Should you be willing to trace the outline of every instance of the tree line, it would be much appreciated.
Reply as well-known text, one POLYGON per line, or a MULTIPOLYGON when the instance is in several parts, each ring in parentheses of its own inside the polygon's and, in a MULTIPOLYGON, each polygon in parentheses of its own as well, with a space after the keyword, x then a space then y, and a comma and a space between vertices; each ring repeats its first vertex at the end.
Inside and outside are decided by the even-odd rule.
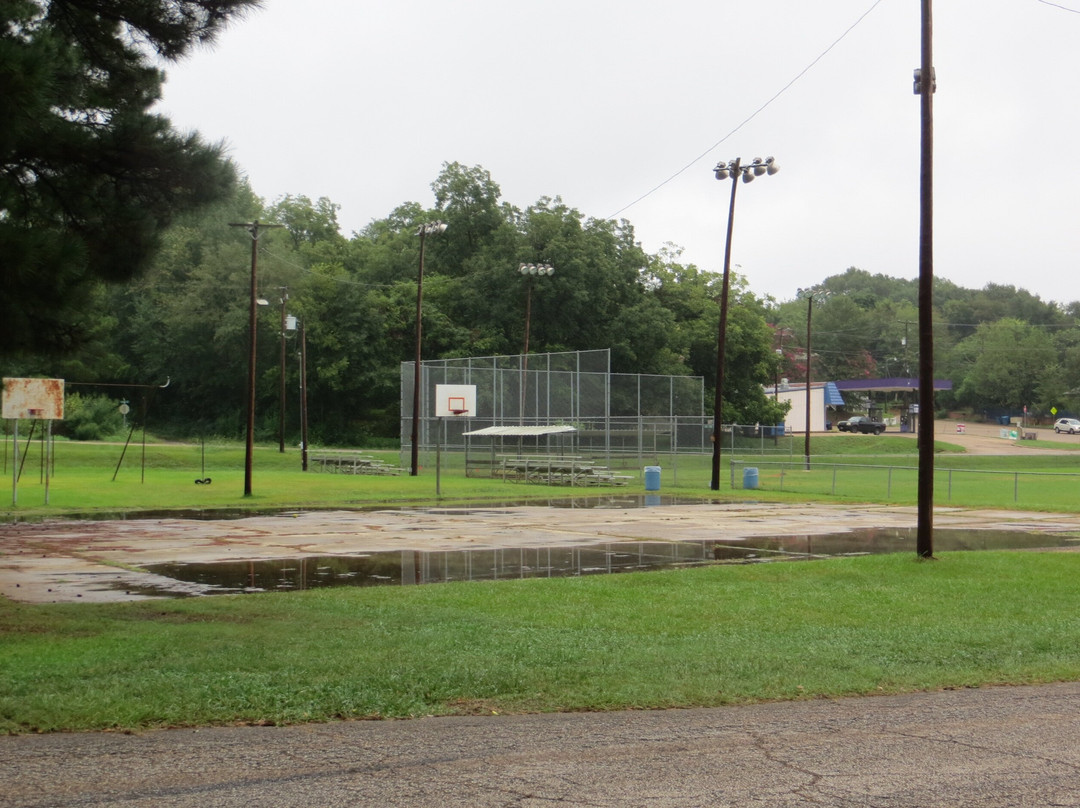
MULTIPOLYGON (((397 438, 400 413, 400 363, 415 356, 415 313, 421 225, 437 220, 447 224, 445 232, 425 238, 422 356, 431 358, 517 354, 523 350, 527 294, 531 299, 530 352, 610 348, 614 372, 703 376, 707 398, 713 392, 721 275, 681 262, 675 247, 649 255, 636 243, 630 222, 591 219, 558 199, 543 198, 523 210, 503 201, 497 184, 483 167, 447 163, 432 184, 434 206, 406 203, 349 237, 341 235, 333 202, 292 195, 267 203, 242 181, 228 198, 180 217, 162 233, 161 248, 142 275, 125 283, 99 285, 92 305, 81 308, 82 347, 59 356, 30 355, 8 358, 8 373, 57 375, 80 384, 79 394, 116 398, 126 391, 94 384, 140 383, 151 389, 153 429, 178 436, 241 436, 244 426, 251 240, 247 231, 228 224, 257 220, 282 226, 261 232, 258 256, 259 294, 268 304, 258 314, 257 430, 261 440, 277 435, 281 373, 286 374, 286 438, 295 444, 299 431, 299 331, 284 331, 285 363, 281 365, 282 313, 302 321, 307 342, 310 439, 319 444, 360 444, 397 438), (523 277, 518 265, 541 262, 556 268, 551 276, 523 277)), ((937 377, 953 380, 953 391, 939 394, 939 408, 1064 410, 1075 406, 1080 369, 1075 306, 1065 309, 1007 285, 968 291, 939 278, 935 296, 937 377)), ((918 374, 917 281, 891 278, 851 268, 818 284, 828 295, 814 305, 813 380, 912 376, 918 374)), ((778 301, 754 295, 745 277, 735 273, 728 326, 724 420, 741 423, 776 423, 784 416, 767 391, 777 378, 805 381, 806 301, 778 301)))
MULTIPOLYGON (((1010 285, 988 284, 980 290, 964 289, 940 277, 934 284, 934 328, 935 378, 953 382, 952 390, 936 394, 938 413, 954 409, 989 415, 1027 412, 1048 417, 1055 408, 1059 414, 1080 412, 1080 303, 1043 302, 1037 295, 1010 285)), ((918 376, 918 279, 899 279, 851 268, 820 283, 827 296, 822 303, 816 303, 813 314, 812 369, 816 379, 888 378, 918 376)), ((783 369, 795 380, 805 379, 805 344, 806 302, 797 299, 776 306, 772 313, 778 326, 777 340, 785 329, 795 334, 784 346, 783 369)))
MULTIPOLYGON (((406 202, 347 238, 341 234, 334 202, 292 194, 270 201, 259 198, 218 146, 178 132, 151 108, 165 78, 158 61, 179 58, 258 2, 251 0, 11 0, 0 9, 0 268, 0 358, 6 375, 56 375, 74 384, 72 434, 93 436, 86 424, 116 416, 118 400, 132 400, 134 418, 147 418, 164 434, 240 436, 245 426, 251 236, 231 223, 258 221, 281 226, 262 233, 258 242, 259 295, 268 302, 258 319, 257 428, 261 439, 277 434, 280 384, 285 381, 288 440, 298 439, 298 335, 281 329, 281 314, 298 317, 306 333, 310 435, 312 442, 354 444, 397 438, 400 410, 399 364, 414 357, 420 226, 438 220, 448 228, 426 239, 422 355, 427 358, 516 354, 524 350, 525 308, 530 306, 530 352, 610 348, 614 372, 702 375, 708 396, 714 388, 721 275, 682 261, 676 246, 649 255, 636 243, 631 222, 591 218, 555 196, 520 208, 503 200, 499 186, 484 168, 447 162, 432 183, 433 205, 406 202), (555 274, 528 279, 517 272, 521 263, 549 263, 555 274)), ((763 388, 781 377, 804 382, 809 357, 815 380, 914 375, 918 357, 917 283, 851 268, 818 284, 829 296, 814 308, 813 357, 806 354, 806 303, 756 296, 744 276, 734 275, 726 343, 724 421, 775 424, 784 413, 763 388)), ((1007 285, 967 291, 939 278, 935 290, 936 376, 954 381, 938 405, 986 410, 1075 410, 1080 402, 1080 339, 1076 337, 1077 305, 1059 306, 1007 285)))

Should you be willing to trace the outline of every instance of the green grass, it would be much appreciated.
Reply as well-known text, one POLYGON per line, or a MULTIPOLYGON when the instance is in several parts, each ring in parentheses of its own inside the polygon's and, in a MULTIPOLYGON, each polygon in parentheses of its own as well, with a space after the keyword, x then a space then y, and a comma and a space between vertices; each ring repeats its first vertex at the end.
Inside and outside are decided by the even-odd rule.
MULTIPOLYGON (((676 707, 1080 678, 1080 553, 951 553, 934 562, 918 562, 909 555, 565 579, 462 583, 403 588, 345 589, 116 604, 19 604, 0 600, 0 731, 15 732, 299 721, 459 713, 676 707)), ((444 454, 439 497, 430 465, 417 477, 373 477, 302 473, 299 452, 257 447, 252 497, 243 497, 243 446, 216 444, 198 445, 153 444, 131 447, 118 471, 121 446, 59 443, 47 508, 36 454, 31 453, 19 485, 19 505, 3 510, 5 520, 69 514, 103 515, 186 509, 271 509, 565 497, 642 491, 640 477, 621 489, 570 489, 464 477, 461 455, 444 454)), ((767 457, 743 455, 736 459, 761 466, 761 490, 728 488, 730 453, 724 455, 722 498, 915 503, 914 442, 907 438, 857 436, 813 440, 813 469, 804 471, 799 453, 780 476, 767 457)), ((967 457, 938 444, 937 503, 1007 507, 1019 485, 1019 507, 1077 511, 1075 492, 1080 461, 1064 456, 967 457)), ((709 456, 645 456, 613 460, 632 474, 651 464, 663 465, 663 493, 709 498, 709 456)), ((392 463, 397 452, 371 452, 392 463)))
MULTIPOLYGON (((17 506, 7 496, 0 508, 0 521, 62 515, 105 517, 144 512, 199 510, 252 511, 295 508, 354 508, 390 504, 521 501, 643 491, 642 465, 662 465, 662 493, 687 497, 792 501, 816 500, 911 505, 917 501, 915 443, 909 437, 849 435, 813 438, 811 471, 803 469, 802 442, 779 455, 724 453, 720 492, 709 490, 711 455, 611 455, 613 470, 631 475, 629 486, 601 489, 519 484, 483 477, 465 477, 462 454, 443 452, 438 496, 433 455, 423 457, 420 476, 377 477, 301 472, 299 451, 278 452, 276 446, 256 446, 251 497, 244 497, 244 446, 220 443, 206 445, 153 443, 129 446, 121 464, 122 445, 56 442, 55 471, 49 479, 49 504, 45 504, 44 476, 38 445, 32 446, 19 483, 17 506), (759 489, 742 491, 742 470, 745 465, 759 466, 759 489), (210 485, 195 485, 196 478, 212 478, 210 485), (732 486, 731 460, 737 460, 732 486)), ((947 443, 936 443, 935 499, 939 504, 1073 511, 1080 510, 1080 499, 1075 494, 1080 472, 1080 455, 965 455, 947 443)), ((400 458, 395 451, 366 452, 396 466, 400 458)), ((10 491, 11 461, 8 457, 3 473, 10 491)))
POLYGON ((0 603, 0 731, 18 732, 222 724, 238 722, 283 723, 358 717, 708 706, 756 701, 1080 679, 1080 553, 973 552, 948 554, 930 563, 899 555, 574 578, 440 584, 407 588, 337 589, 119 604, 39 605, 0 603))

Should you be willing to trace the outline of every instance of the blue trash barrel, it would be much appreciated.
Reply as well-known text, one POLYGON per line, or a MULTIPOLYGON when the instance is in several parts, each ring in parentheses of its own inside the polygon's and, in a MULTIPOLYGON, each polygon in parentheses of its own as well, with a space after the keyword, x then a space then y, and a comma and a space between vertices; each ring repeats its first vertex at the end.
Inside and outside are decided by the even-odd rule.
POLYGON ((743 471, 743 489, 757 489, 759 477, 758 469, 755 467, 746 467, 743 471))
POLYGON ((661 467, 657 466, 646 466, 644 469, 645 491, 656 491, 660 490, 661 484, 661 467))

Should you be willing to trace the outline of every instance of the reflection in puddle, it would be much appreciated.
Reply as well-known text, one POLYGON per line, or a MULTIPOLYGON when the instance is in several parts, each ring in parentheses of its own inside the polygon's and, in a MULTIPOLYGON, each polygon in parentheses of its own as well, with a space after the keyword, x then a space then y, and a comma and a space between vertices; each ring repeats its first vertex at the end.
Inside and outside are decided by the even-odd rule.
MULTIPOLYGON (((156 595, 219 594, 271 591, 291 591, 336 586, 404 585, 466 581, 578 576, 724 563, 756 563, 777 560, 801 560, 851 555, 914 552, 916 529, 880 528, 825 535, 804 535, 747 539, 728 542, 713 540, 674 542, 650 541, 624 541, 575 546, 533 547, 439 551, 391 551, 349 556, 328 556, 196 564, 160 564, 146 567, 148 573, 189 584, 180 593, 165 585, 156 595)), ((1023 549, 1075 546, 1080 540, 1070 536, 1005 531, 935 530, 935 549, 939 552, 970 550, 1023 549)))
POLYGON ((649 570, 675 566, 713 563, 712 542, 614 542, 594 545, 447 551, 393 551, 350 556, 311 557, 258 561, 197 564, 167 564, 148 566, 147 571, 164 577, 204 585, 208 594, 277 590, 287 591, 336 586, 372 586, 541 577, 561 577, 649 570))

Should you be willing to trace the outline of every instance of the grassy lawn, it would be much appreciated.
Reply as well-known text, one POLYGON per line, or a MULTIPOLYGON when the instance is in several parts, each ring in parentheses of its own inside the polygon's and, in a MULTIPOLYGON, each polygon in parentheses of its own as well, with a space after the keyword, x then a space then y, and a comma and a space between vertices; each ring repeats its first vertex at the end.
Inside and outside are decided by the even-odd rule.
MULTIPOLYGON (((413 716, 434 714, 676 707, 1080 678, 1080 553, 967 552, 922 563, 909 554, 800 563, 715 567, 607 576, 278 593, 115 604, 24 604, 0 601, 0 733, 413 716)), ((19 504, 2 512, 5 520, 69 514, 103 515, 179 509, 268 509, 436 502, 434 470, 427 466, 417 478, 301 473, 298 454, 260 446, 255 457, 253 497, 243 498, 243 448, 227 444, 201 447, 154 444, 131 448, 118 472, 119 445, 59 444, 48 508, 42 504, 44 487, 32 453, 19 485, 19 504)), ((837 438, 815 441, 812 470, 804 471, 798 454, 781 470, 759 455, 736 458, 761 467, 761 490, 728 489, 726 467, 720 493, 708 490, 709 456, 645 457, 643 463, 663 465, 663 493, 690 497, 915 503, 915 459, 909 439, 858 436, 858 455, 837 438)), ((1079 456, 968 457, 939 449, 936 494, 938 503, 1011 507, 1016 489, 1024 493, 1017 507, 1075 511, 1079 456)), ((461 458, 444 454, 440 503, 597 495, 605 490, 526 485, 464 476, 461 458)), ((626 487, 609 491, 641 493, 639 476, 626 487)), ((372 453, 396 463, 397 453, 372 453)), ((640 472, 636 456, 623 466, 640 472)))
MULTIPOLYGON (((257 446, 253 461, 253 496, 243 497, 244 449, 237 444, 165 444, 131 445, 120 464, 122 445, 57 442, 46 506, 44 471, 38 446, 31 446, 19 484, 17 506, 5 495, 0 506, 0 521, 58 515, 107 516, 171 510, 249 510, 295 508, 356 508, 373 505, 469 501, 499 502, 643 492, 643 465, 662 466, 662 493, 689 497, 799 501, 807 499, 900 504, 916 503, 915 443, 909 437, 840 435, 813 439, 811 470, 804 470, 801 439, 775 455, 724 453, 720 492, 710 491, 710 455, 614 455, 607 461, 615 471, 631 476, 627 486, 608 488, 577 488, 511 483, 488 477, 466 477, 461 453, 442 453, 437 497, 434 456, 424 457, 419 476, 354 476, 301 471, 299 451, 278 452, 276 447, 257 446), (748 465, 760 467, 759 489, 742 491, 742 468, 748 465), (194 483, 203 477, 213 480, 208 486, 194 483)), ((935 497, 939 504, 1073 511, 1080 509, 1080 497, 1075 496, 1080 470, 1080 455, 967 456, 949 443, 937 443, 935 497)), ((394 465, 399 461, 397 451, 366 452, 394 465)), ((3 473, 10 491, 11 460, 7 457, 3 473)))
POLYGON ((456 583, 407 588, 339 589, 119 604, 47 605, 0 604, 0 731, 17 732, 221 724, 240 722, 278 723, 356 717, 398 717, 440 714, 679 707, 1080 678, 1080 553, 968 552, 921 562, 906 554, 800 563, 724 567, 579 578, 456 583))

